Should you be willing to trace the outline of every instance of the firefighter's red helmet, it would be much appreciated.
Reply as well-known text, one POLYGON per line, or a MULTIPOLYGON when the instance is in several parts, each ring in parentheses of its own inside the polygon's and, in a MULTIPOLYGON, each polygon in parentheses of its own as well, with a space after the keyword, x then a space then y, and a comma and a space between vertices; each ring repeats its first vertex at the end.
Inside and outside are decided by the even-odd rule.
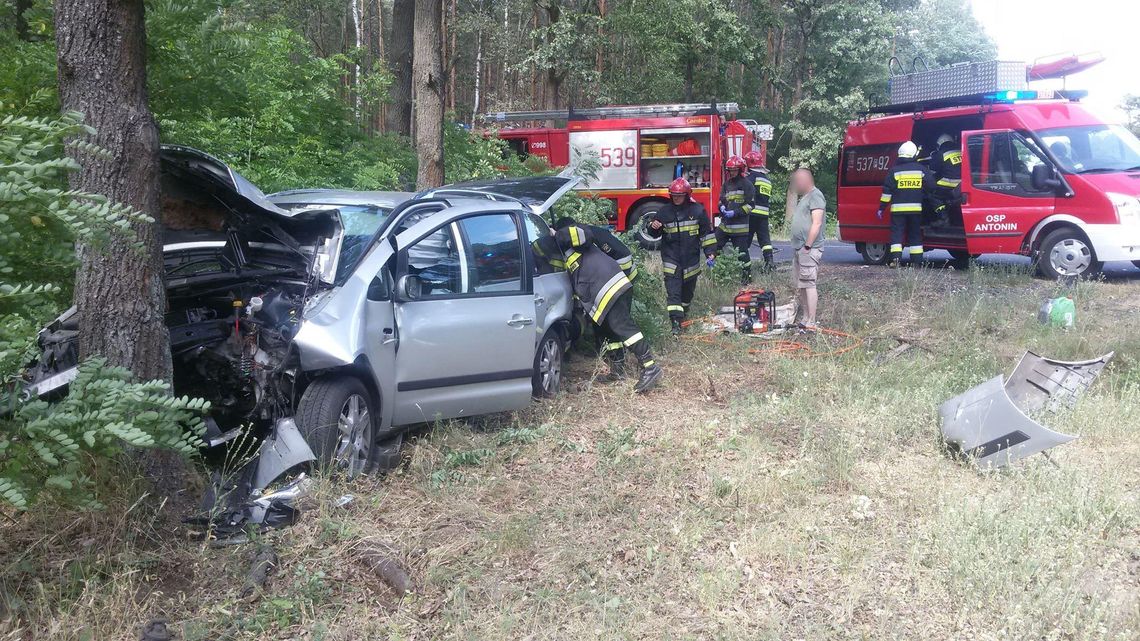
POLYGON ((738 155, 733 155, 726 160, 725 167, 727 169, 737 169, 742 171, 746 169, 747 166, 745 160, 738 155))
POLYGON ((760 152, 756 150, 752 150, 744 155, 744 160, 749 168, 764 167, 764 163, 763 158, 760 152))
POLYGON ((692 192, 692 188, 689 182, 684 178, 676 178, 670 185, 668 190, 670 195, 682 195, 689 196, 692 192))

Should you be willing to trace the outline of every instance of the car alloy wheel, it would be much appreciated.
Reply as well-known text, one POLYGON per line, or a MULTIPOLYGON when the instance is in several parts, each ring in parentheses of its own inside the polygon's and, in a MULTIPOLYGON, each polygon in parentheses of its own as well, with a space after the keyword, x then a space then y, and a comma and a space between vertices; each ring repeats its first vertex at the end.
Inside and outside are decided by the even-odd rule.
POLYGON ((342 406, 338 422, 339 440, 334 456, 335 466, 345 471, 350 478, 363 473, 367 467, 372 441, 372 423, 367 399, 358 394, 352 394, 347 398, 342 406))
POLYGON ((556 331, 551 330, 543 339, 535 358, 535 368, 533 384, 534 397, 549 398, 556 396, 560 387, 563 358, 563 351, 562 342, 556 331))

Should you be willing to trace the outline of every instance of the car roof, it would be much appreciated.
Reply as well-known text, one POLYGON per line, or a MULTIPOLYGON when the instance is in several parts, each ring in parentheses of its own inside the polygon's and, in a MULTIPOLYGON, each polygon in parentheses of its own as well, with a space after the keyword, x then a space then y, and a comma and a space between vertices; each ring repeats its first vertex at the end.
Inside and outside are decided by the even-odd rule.
POLYGON ((295 189, 275 193, 268 196, 268 200, 276 204, 324 206, 351 205, 370 205, 388 208, 393 208, 403 202, 412 198, 413 194, 409 192, 389 191, 360 191, 344 189, 295 189))

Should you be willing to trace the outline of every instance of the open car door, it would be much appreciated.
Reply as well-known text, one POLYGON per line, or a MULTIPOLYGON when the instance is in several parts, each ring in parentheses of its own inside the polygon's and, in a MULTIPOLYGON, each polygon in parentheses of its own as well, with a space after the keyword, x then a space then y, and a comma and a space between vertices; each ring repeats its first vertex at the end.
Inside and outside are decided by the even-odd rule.
POLYGON ((967 247, 970 254, 1003 253, 1018 253, 1026 236, 1039 221, 1053 214, 1056 203, 1056 192, 1034 188, 1032 177, 1034 166, 1052 165, 1035 142, 1012 130, 977 130, 963 132, 964 158, 962 174, 962 216, 967 247))
POLYGON ((455 208, 425 218, 398 234, 396 241, 394 312, 396 342, 393 424, 399 425, 512 410, 530 403, 537 318, 529 253, 525 248, 524 212, 514 203, 498 208, 455 208))
POLYGON ((581 177, 557 175, 475 181, 460 183, 424 190, 416 195, 415 199, 430 198, 470 198, 521 203, 535 214, 541 215, 551 208, 558 199, 581 181, 581 177))

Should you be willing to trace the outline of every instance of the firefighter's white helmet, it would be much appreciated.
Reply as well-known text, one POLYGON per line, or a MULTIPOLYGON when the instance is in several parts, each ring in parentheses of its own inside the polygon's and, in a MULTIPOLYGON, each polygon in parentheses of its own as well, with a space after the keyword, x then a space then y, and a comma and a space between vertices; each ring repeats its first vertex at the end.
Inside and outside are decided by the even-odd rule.
POLYGON ((915 159, 918 155, 918 148, 915 143, 911 141, 907 141, 900 146, 898 150, 898 157, 905 159, 915 159))
POLYGON ((953 136, 948 133, 943 133, 938 137, 937 142, 937 146, 941 147, 941 146, 954 140, 953 136))

